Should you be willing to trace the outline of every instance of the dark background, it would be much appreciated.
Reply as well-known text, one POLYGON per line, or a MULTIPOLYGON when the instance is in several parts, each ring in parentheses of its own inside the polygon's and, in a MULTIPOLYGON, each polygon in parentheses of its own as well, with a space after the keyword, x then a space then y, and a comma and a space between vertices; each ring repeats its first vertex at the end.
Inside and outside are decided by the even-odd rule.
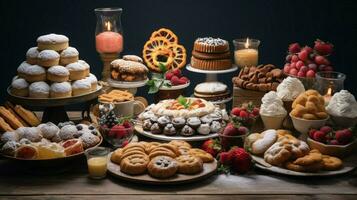
MULTIPOLYGON (((272 63, 282 68, 288 44, 295 42, 311 45, 316 38, 329 41, 335 45, 335 52, 331 57, 335 70, 348 74, 344 86, 356 96, 357 74, 356 68, 357 49, 357 1, 327 0, 310 1, 306 0, 293 1, 283 0, 219 0, 172 1, 166 0, 148 0, 144 1, 134 0, 59 0, 55 1, 45 0, 32 1, 8 0, 2 0, 0 16, 1 28, 0 35, 1 41, 0 56, 1 68, 0 79, 1 103, 6 98, 6 90, 16 72, 18 65, 24 60, 27 49, 36 45, 36 38, 41 35, 49 33, 57 33, 67 35, 70 39, 70 45, 76 47, 80 53, 80 57, 90 63, 93 74, 100 75, 102 63, 95 49, 94 36, 96 18, 93 9, 99 7, 123 7, 122 23, 124 31, 125 50, 123 54, 134 54, 141 55, 143 45, 153 31, 161 27, 171 28, 177 35, 181 44, 185 45, 189 58, 193 42, 197 37, 210 36, 223 38, 230 42, 236 38, 248 37, 260 39, 262 42, 260 48, 260 63, 272 63)), ((191 94, 195 84, 204 81, 203 75, 185 71, 184 73, 190 78, 192 83, 186 92, 191 94)), ((231 86, 231 77, 236 73, 218 76, 220 80, 231 86)), ((147 96, 145 87, 139 90, 139 94, 147 96)))

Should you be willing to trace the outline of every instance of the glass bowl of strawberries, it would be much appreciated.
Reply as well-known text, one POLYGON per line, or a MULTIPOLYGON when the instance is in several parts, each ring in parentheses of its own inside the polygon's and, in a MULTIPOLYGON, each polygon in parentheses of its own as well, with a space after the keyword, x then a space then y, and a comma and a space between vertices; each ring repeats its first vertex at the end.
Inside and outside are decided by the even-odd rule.
POLYGON ((245 103, 243 104, 239 107, 234 107, 231 111, 231 120, 235 123, 239 123, 244 126, 248 128, 252 128, 256 121, 259 117, 259 108, 255 106, 254 105, 252 102, 248 102, 250 103, 245 103))
POLYGON ((240 123, 230 122, 232 123, 228 123, 226 127, 219 133, 219 137, 221 145, 223 150, 228 150, 232 148, 234 146, 243 147, 244 145, 245 138, 249 133, 249 129, 241 124, 240 123))
POLYGON ((310 148, 319 150, 323 154, 341 157, 345 157, 351 154, 357 146, 356 133, 357 130, 356 127, 351 128, 337 129, 334 130, 331 126, 323 126, 318 129, 310 129, 308 139, 307 137, 307 142, 310 148))

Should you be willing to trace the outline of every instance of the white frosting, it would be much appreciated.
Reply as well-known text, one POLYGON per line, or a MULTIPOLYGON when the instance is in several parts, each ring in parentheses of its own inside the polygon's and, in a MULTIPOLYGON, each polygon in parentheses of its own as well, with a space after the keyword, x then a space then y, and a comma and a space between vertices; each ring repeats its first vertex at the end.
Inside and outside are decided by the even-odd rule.
POLYGON ((79 55, 79 53, 77 49, 73 47, 68 47, 68 48, 62 51, 60 55, 62 57, 74 57, 79 55))
POLYGON ((283 100, 288 101, 292 101, 297 98, 298 95, 306 91, 303 85, 299 79, 291 77, 288 77, 284 79, 283 82, 278 85, 277 90, 277 95, 283 100))
POLYGON ((260 113, 261 115, 270 116, 280 116, 288 114, 286 113, 288 112, 284 109, 282 100, 278 97, 276 92, 274 91, 270 91, 264 95, 262 99, 262 103, 260 109, 260 113))
POLYGON ((71 84, 68 82, 63 82, 59 83, 53 83, 50 88, 51 91, 59 93, 64 93, 68 92, 72 90, 71 84))
POLYGON ((204 37, 205 38, 200 38, 196 39, 196 42, 201 43, 208 45, 216 46, 220 45, 224 45, 228 42, 227 41, 220 38, 204 37))
POLYGON ((85 69, 89 69, 90 67, 90 66, 86 61, 82 60, 78 60, 78 63, 82 64, 85 68, 85 69))
POLYGON ((91 82, 87 79, 80 79, 82 80, 77 80, 72 83, 72 88, 75 89, 90 89, 91 87, 91 82))
POLYGON ((51 44, 64 43, 69 41, 68 37, 65 37, 67 36, 52 33, 51 34, 43 35, 37 38, 37 42, 51 44))
POLYGON ((30 64, 25 61, 21 63, 17 69, 17 72, 20 73, 25 73, 27 68, 32 65, 30 65, 30 64))
POLYGON ((47 60, 58 59, 60 56, 56 51, 52 50, 45 50, 41 51, 38 55, 38 58, 42 60, 47 60))
POLYGON ((75 63, 71 63, 67 65, 66 64, 66 68, 70 71, 82 71, 87 69, 87 67, 79 62, 73 62, 75 63))
POLYGON ((53 66, 48 69, 48 73, 60 76, 68 76, 69 74, 69 70, 66 68, 62 66, 58 65, 54 66, 53 66))
POLYGON ((46 82, 40 81, 41 82, 36 82, 32 83, 29 87, 29 91, 32 92, 47 94, 49 94, 50 87, 46 82))
POLYGON ((90 73, 88 77, 85 78, 90 81, 91 84, 97 83, 98 80, 97 80, 96 76, 90 73))
POLYGON ((20 79, 16 79, 12 82, 11 86, 14 88, 19 89, 23 89, 28 87, 29 85, 25 79, 19 78, 20 79))
POLYGON ((326 109, 328 113, 334 116, 338 116, 345 117, 353 118, 357 117, 357 103, 355 98, 351 93, 346 90, 341 90, 341 91, 334 94, 330 100, 328 105, 326 109))
POLYGON ((25 74, 34 75, 38 75, 46 73, 46 71, 43 67, 36 65, 30 65, 26 67, 24 72, 25 74))
POLYGON ((27 57, 33 58, 37 58, 39 53, 38 49, 36 48, 38 47, 33 47, 29 49, 28 50, 26 54, 27 57))
POLYGON ((225 84, 218 82, 205 82, 207 83, 202 83, 198 84, 195 88, 195 91, 205 93, 212 93, 223 92, 227 90, 227 86, 225 84))

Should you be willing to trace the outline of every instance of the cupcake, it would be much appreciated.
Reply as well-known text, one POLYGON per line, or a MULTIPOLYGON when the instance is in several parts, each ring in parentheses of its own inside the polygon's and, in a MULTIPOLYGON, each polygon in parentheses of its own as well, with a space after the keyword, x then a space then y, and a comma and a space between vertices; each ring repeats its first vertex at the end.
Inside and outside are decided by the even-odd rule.
POLYGON ((174 125, 170 123, 168 124, 167 124, 163 130, 163 134, 166 135, 171 136, 176 134, 176 130, 174 126, 172 126, 174 125))
POLYGON ((164 127, 171 122, 169 117, 167 116, 162 116, 160 117, 159 117, 157 121, 160 127, 163 128, 164 127))
POLYGON ((186 122, 185 118, 181 117, 176 117, 172 119, 172 123, 174 127, 179 129, 183 127, 186 123, 186 122))
POLYGON ((207 135, 211 132, 211 128, 209 124, 202 124, 198 127, 197 132, 202 135, 207 135))
POLYGON ((282 100, 284 104, 284 107, 288 113, 289 112, 292 110, 292 103, 301 93, 305 92, 305 89, 302 83, 299 79, 291 77, 287 77, 278 85, 277 90, 277 96, 282 100))
POLYGON ((331 117, 332 120, 336 125, 344 127, 350 127, 354 126, 357 122, 357 103, 355 98, 349 91, 345 90, 341 90, 341 91, 334 94, 328 104, 326 108, 326 110, 331 117))
POLYGON ((187 123, 191 128, 196 129, 201 125, 201 120, 197 117, 191 117, 187 119, 187 123))
POLYGON ((262 99, 262 103, 260 109, 260 114, 265 127, 265 129, 277 129, 281 128, 283 122, 287 114, 287 112, 284 108, 282 100, 278 97, 276 92, 275 91, 271 91, 267 93, 266 93, 262 99))
POLYGON ((190 126, 186 125, 181 129, 180 135, 187 137, 190 136, 194 135, 195 132, 190 126))

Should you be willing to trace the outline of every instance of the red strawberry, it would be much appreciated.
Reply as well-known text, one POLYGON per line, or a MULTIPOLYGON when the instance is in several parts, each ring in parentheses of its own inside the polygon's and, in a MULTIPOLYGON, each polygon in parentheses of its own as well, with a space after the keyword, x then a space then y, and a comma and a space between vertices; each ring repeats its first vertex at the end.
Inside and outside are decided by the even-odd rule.
POLYGON ((321 55, 317 56, 316 56, 314 60, 316 64, 321 65, 328 65, 331 63, 323 56, 319 56, 321 55))
POLYGON ((171 83, 173 86, 180 85, 180 80, 175 74, 171 79, 171 83))
POLYGON ((319 142, 324 143, 326 142, 326 134, 323 132, 318 130, 318 131, 315 132, 313 136, 313 138, 314 140, 319 142))
POLYGON ((240 135, 239 134, 237 128, 236 128, 232 125, 227 125, 224 130, 223 133, 223 135, 232 136, 240 135))
POLYGON ((318 130, 314 129, 310 129, 308 134, 311 139, 315 138, 314 137, 314 133, 318 130))
POLYGON ((336 131, 335 135, 336 139, 340 144, 345 145, 351 142, 353 138, 353 134, 351 130, 349 129, 344 129, 342 130, 336 131))
POLYGON ((219 155, 219 162, 224 165, 230 165, 232 160, 231 160, 232 158, 231 153, 227 152, 221 152, 219 155))
POLYGON ((299 59, 297 55, 293 55, 291 59, 291 63, 296 63, 299 59))
POLYGON ((239 117, 243 118, 247 118, 248 117, 248 113, 246 111, 242 110, 239 114, 239 117))
POLYGON ((213 139, 208 139, 210 140, 206 140, 202 145, 201 148, 202 149, 208 153, 210 153, 212 156, 216 157, 216 156, 221 149, 221 147, 218 141, 213 139))
POLYGON ((124 141, 123 142, 121 148, 122 148, 129 144, 129 142, 130 141, 126 140, 124 141))
POLYGON ((311 78, 315 77, 315 71, 314 71, 310 69, 310 71, 309 69, 306 73, 306 77, 310 77, 311 78))
POLYGON ((236 107, 231 110, 231 114, 235 116, 239 116, 239 115, 241 111, 241 109, 237 107, 236 107))
POLYGON ((181 85, 185 84, 189 82, 189 79, 186 77, 181 77, 179 80, 180 84, 183 84, 181 85))
POLYGON ((324 132, 326 134, 330 133, 332 130, 332 128, 328 126, 324 126, 320 128, 320 131, 324 132))
POLYGON ((309 56, 309 52, 306 50, 302 50, 302 51, 298 53, 298 58, 303 61, 306 61, 307 60, 309 56))
POLYGON ((296 76, 298 73, 298 72, 296 68, 292 68, 291 70, 290 68, 289 74, 294 75, 292 76, 296 76))
POLYGON ((132 126, 132 124, 127 120, 125 121, 124 121, 122 125, 127 129, 131 128, 132 126))
POLYGON ((238 128, 238 132, 240 135, 244 135, 248 133, 249 132, 248 128, 244 127, 245 126, 241 126, 238 128))
POLYGON ((116 125, 112 127, 109 132, 109 135, 116 136, 117 138, 121 138, 125 137, 127 133, 126 128, 122 125, 116 125))
POLYGON ((175 76, 180 77, 181 77, 181 70, 177 68, 176 68, 172 70, 172 72, 175 76))
POLYGON ((253 108, 252 114, 255 116, 258 116, 259 114, 259 108, 253 108))
POLYGON ((301 51, 305 51, 309 54, 313 52, 313 49, 311 47, 307 46, 306 46, 302 48, 301 51))
POLYGON ((291 53, 298 53, 299 52, 301 48, 299 44, 297 43, 293 43, 289 45, 288 51, 291 53))
POLYGON ((332 53, 333 51, 333 45, 329 43, 326 43, 318 39, 315 41, 314 50, 317 52, 321 55, 328 55, 332 53))
POLYGON ((174 75, 172 72, 167 72, 165 75, 165 79, 167 80, 171 80, 174 75))
POLYGON ((243 148, 235 147, 230 150, 230 152, 232 159, 232 170, 239 173, 245 173, 250 170, 251 164, 251 157, 243 148))

